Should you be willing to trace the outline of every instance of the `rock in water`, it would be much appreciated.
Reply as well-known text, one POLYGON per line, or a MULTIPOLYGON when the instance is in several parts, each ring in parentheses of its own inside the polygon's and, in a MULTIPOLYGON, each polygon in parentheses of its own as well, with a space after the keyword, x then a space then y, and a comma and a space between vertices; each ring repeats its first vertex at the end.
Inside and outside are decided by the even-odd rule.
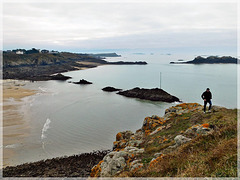
POLYGON ((75 84, 94 84, 91 82, 89 82, 83 79, 78 82, 72 82, 75 84))
POLYGON ((119 91, 123 89, 119 89, 112 87, 109 86, 102 89, 104 91, 110 92, 119 91))
POLYGON ((141 89, 137 87, 138 88, 136 88, 129 90, 123 91, 116 93, 127 97, 129 97, 138 98, 147 100, 156 101, 171 102, 175 102, 175 101, 179 102, 180 101, 179 98, 176 97, 171 95, 165 91, 161 89, 157 88, 151 89, 145 89, 143 88, 141 89))
POLYGON ((72 77, 61 75, 63 74, 58 73, 57 75, 52 75, 51 78, 53 80, 63 80, 63 81, 71 78, 72 77))

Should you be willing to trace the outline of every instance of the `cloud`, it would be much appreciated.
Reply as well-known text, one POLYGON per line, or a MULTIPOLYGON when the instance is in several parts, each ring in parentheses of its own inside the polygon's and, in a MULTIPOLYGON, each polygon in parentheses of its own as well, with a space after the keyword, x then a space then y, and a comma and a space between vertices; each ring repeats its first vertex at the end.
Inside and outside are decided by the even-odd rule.
POLYGON ((181 46, 188 47, 204 45, 215 47, 221 43, 221 46, 234 46, 237 38, 237 8, 236 3, 13 3, 4 3, 3 10, 3 33, 4 47, 16 47, 16 45, 23 47, 53 47, 67 49, 71 46, 77 48, 129 48, 147 48, 176 47, 181 46))

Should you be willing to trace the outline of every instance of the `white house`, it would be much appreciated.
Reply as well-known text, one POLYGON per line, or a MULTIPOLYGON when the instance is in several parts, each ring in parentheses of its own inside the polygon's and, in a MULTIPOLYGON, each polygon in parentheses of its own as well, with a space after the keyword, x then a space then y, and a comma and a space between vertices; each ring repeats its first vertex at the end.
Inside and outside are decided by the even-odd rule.
POLYGON ((15 54, 24 54, 24 52, 19 50, 15 52, 17 53, 15 54))

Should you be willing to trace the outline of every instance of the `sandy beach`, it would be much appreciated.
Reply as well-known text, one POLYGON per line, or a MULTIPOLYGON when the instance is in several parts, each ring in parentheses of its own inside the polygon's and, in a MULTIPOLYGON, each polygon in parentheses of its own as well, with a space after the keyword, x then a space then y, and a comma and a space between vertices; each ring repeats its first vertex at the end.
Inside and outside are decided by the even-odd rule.
POLYGON ((24 118, 24 114, 23 107, 24 104, 22 98, 33 95, 37 92, 36 91, 27 89, 24 88, 25 83, 23 81, 11 80, 3 80, 3 120, 2 125, 3 123, 3 167, 5 167, 9 165, 11 165, 11 159, 15 154, 15 147, 20 146, 24 141, 24 137, 28 136, 30 127, 29 126, 28 120, 24 118))

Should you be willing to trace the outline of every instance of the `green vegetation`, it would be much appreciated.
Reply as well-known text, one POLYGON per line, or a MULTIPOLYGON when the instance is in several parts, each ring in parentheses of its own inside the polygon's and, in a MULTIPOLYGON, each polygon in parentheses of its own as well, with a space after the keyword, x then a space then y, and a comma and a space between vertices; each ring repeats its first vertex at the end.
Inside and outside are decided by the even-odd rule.
POLYGON ((148 135, 144 144, 145 152, 141 155, 144 166, 136 172, 124 172, 119 176, 124 177, 128 176, 133 177, 237 177, 237 109, 227 109, 223 108, 217 112, 206 114, 201 113, 203 112, 192 112, 181 115, 173 116, 166 124, 166 125, 170 124, 172 126, 168 129, 164 129, 153 135, 148 135), (195 124, 202 124, 207 123, 214 126, 214 132, 207 135, 200 135, 193 137, 191 141, 178 147, 176 149, 167 151, 168 147, 173 146, 174 142, 174 137, 182 133, 195 124), (149 166, 150 162, 156 152, 163 152, 164 156, 156 161, 152 166, 149 166))

